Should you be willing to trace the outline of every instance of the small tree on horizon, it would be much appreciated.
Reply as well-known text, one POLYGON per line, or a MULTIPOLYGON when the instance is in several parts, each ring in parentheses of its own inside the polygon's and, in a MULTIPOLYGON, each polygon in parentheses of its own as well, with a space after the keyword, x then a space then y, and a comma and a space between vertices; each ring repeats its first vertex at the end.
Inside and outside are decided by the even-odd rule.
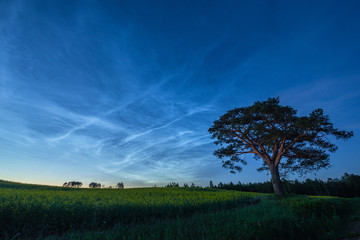
POLYGON ((179 183, 175 182, 171 182, 167 184, 166 187, 179 187, 179 183))
POLYGON ((125 188, 124 187, 124 186, 123 182, 119 182, 118 184, 117 182, 116 188, 121 189, 125 188))
POLYGON ((65 182, 63 185, 63 187, 76 187, 78 188, 82 186, 82 182, 76 181, 68 181, 70 182, 65 182))
POLYGON ((101 188, 101 183, 92 182, 89 184, 89 188, 101 188))
POLYGON ((219 118, 209 129, 213 139, 216 139, 215 144, 221 147, 214 152, 214 155, 221 159, 227 158, 222 161, 223 167, 229 169, 231 173, 239 172, 243 169, 239 164, 248 164, 242 156, 250 153, 254 154, 255 159, 263 159, 263 165, 258 171, 269 170, 270 173, 274 191, 277 195, 283 196, 285 193, 281 183, 279 166, 283 174, 292 173, 298 173, 301 175, 324 168, 330 167, 329 158, 329 152, 336 152, 337 146, 331 142, 327 136, 331 135, 338 139, 348 139, 353 136, 353 131, 343 131, 336 129, 330 121, 328 116, 324 114, 322 109, 317 109, 313 111, 307 116, 297 117, 297 111, 288 106, 281 106, 279 98, 270 98, 265 101, 258 101, 248 107, 237 108, 230 110, 219 118))

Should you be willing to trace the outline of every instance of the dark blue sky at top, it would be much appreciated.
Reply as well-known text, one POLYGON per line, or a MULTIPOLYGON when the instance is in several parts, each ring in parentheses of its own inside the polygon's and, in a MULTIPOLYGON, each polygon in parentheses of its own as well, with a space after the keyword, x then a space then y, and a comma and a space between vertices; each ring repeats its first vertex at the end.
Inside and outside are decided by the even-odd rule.
POLYGON ((264 181, 270 177, 254 170, 262 164, 247 155, 248 164, 240 174, 231 175, 211 153, 216 149, 207 130, 215 119, 231 108, 251 105, 255 101, 280 96, 281 104, 293 106, 302 116, 317 108, 323 108, 338 129, 354 130, 355 137, 346 142, 338 142, 339 151, 331 156, 332 168, 318 172, 317 178, 339 177, 345 172, 360 174, 360 167, 357 149, 360 143, 359 133, 360 127, 360 70, 359 66, 360 46, 360 3, 356 1, 101 1, 0 1, 0 151, 0 179, 35 183, 58 184, 71 180, 96 181, 109 185, 123 180, 126 186, 141 186, 164 185, 170 181, 194 183, 205 186, 211 178, 215 183, 233 181, 264 181))

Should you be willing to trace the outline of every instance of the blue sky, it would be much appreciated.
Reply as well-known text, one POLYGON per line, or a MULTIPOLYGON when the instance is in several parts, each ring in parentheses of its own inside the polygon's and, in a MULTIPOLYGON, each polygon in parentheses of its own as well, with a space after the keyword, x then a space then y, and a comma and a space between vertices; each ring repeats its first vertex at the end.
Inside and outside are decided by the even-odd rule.
POLYGON ((5 1, 0 3, 0 179, 32 183, 59 185, 66 181, 78 180, 86 184, 94 180, 110 186, 122 180, 126 187, 164 185, 171 181, 207 185, 210 179, 213 183, 235 181, 249 182, 269 180, 269 175, 255 171, 262 163, 247 155, 248 164, 240 174, 233 175, 221 167, 221 161, 211 154, 216 148, 207 130, 215 119, 231 108, 251 105, 255 101, 280 96, 281 104, 293 106, 302 116, 317 108, 323 108, 337 128, 354 131, 355 137, 346 142, 338 142, 339 150, 331 156, 332 168, 317 173, 317 178, 340 177, 344 172, 360 174, 358 151, 360 144, 360 24, 360 3, 356 1, 97 1, 5 1))

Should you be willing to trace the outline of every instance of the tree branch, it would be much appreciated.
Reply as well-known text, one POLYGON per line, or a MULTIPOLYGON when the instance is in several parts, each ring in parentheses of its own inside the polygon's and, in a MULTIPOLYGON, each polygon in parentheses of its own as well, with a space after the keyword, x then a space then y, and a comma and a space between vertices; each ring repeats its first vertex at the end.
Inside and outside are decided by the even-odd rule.
MULTIPOLYGON (((231 133, 229 133, 233 136, 241 140, 242 141, 255 152, 255 154, 259 155, 264 161, 270 164, 270 159, 267 158, 266 155, 262 154, 259 150, 255 148, 254 144, 250 143, 251 142, 246 141, 242 138, 236 134, 231 133)), ((234 132, 236 131, 234 131, 230 129, 230 131, 234 132)))
POLYGON ((306 135, 310 129, 309 127, 305 132, 306 133, 301 134, 294 139, 290 145, 283 150, 284 151, 280 153, 280 155, 284 155, 282 154, 285 152, 295 144, 299 139, 300 138, 306 135))
POLYGON ((240 155, 249 153, 253 153, 256 154, 256 152, 252 151, 245 151, 247 152, 243 152, 235 153, 235 155, 240 155))

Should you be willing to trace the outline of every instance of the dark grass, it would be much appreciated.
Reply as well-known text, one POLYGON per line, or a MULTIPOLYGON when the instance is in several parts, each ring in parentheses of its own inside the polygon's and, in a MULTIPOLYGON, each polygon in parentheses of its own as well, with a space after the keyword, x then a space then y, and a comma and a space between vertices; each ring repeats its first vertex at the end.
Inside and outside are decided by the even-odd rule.
POLYGON ((80 232, 82 231, 69 232, 62 236, 53 236, 45 239, 140 239, 177 239, 181 240, 188 239, 298 239, 338 239, 345 235, 344 229, 347 223, 345 220, 351 211, 360 206, 360 199, 357 199, 349 201, 341 199, 313 199, 306 197, 291 197, 280 199, 271 195, 270 197, 265 197, 257 204, 244 207, 239 207, 229 210, 221 210, 213 212, 201 213, 196 213, 191 216, 174 218, 160 219, 150 222, 142 224, 119 225, 110 230, 102 231, 92 231, 80 232))

